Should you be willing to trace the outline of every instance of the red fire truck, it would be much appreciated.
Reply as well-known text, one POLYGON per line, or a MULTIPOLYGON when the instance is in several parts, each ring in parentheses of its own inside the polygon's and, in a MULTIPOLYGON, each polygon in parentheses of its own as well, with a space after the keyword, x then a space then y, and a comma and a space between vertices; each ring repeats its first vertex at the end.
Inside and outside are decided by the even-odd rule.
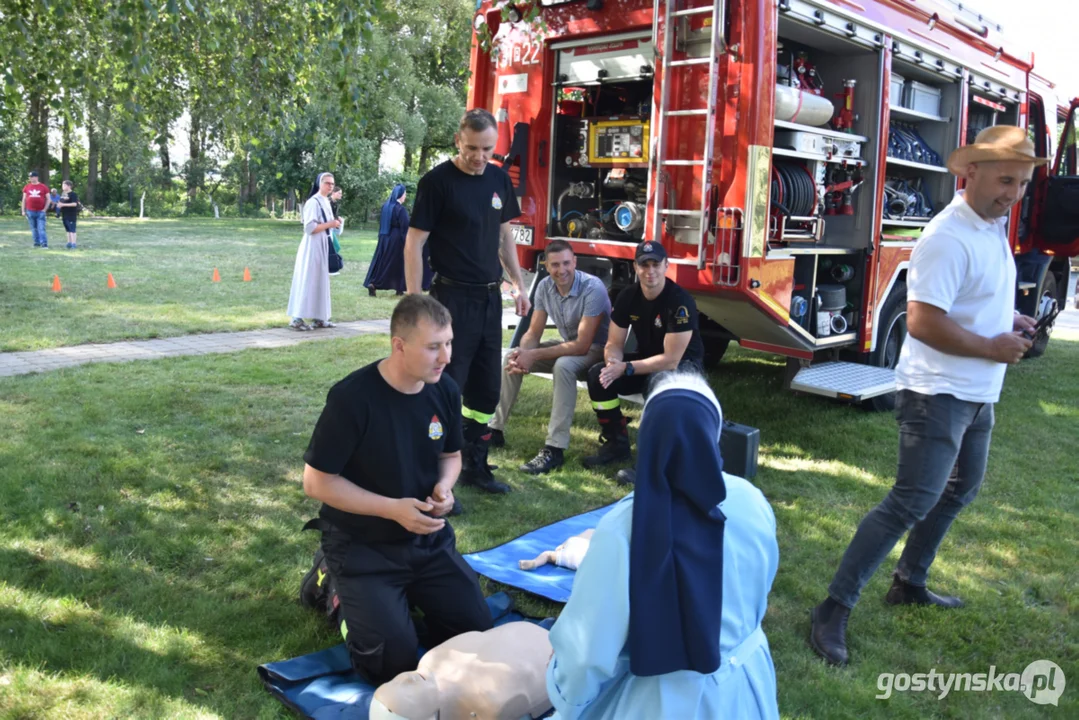
MULTIPOLYGON (((570 241, 582 267, 603 277, 613 293, 633 282, 633 247, 644 238, 663 243, 671 259, 669 276, 696 297, 710 361, 718 360, 730 342, 789 357, 788 384, 797 390, 888 408, 894 397, 894 368, 906 331, 906 271, 920 232, 957 192, 957 181, 943 166, 950 152, 991 124, 1027 126, 1040 156, 1056 159, 1038 174, 1008 224, 1018 266, 1017 309, 1039 318, 1065 303, 1069 256, 1079 254, 1079 161, 1076 148, 1077 100, 1059 108, 1053 84, 1033 72, 1034 56, 1013 46, 995 23, 953 0, 537 0, 521 3, 485 0, 475 15, 469 107, 489 107, 500 121, 500 155, 515 184, 523 212, 514 229, 522 267, 542 273, 542 248, 555 237, 570 241)), ((1046 328, 1030 354, 1044 353, 1051 328, 1046 328)))

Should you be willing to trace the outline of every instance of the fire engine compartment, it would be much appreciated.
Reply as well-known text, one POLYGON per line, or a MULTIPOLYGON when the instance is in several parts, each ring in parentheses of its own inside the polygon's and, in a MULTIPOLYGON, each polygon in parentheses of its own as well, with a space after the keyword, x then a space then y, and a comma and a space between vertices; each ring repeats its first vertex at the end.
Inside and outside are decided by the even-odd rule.
POLYGON ((643 238, 647 198, 651 105, 653 93, 652 51, 649 42, 630 39, 569 48, 559 52, 554 93, 553 154, 548 237, 635 243, 643 238))

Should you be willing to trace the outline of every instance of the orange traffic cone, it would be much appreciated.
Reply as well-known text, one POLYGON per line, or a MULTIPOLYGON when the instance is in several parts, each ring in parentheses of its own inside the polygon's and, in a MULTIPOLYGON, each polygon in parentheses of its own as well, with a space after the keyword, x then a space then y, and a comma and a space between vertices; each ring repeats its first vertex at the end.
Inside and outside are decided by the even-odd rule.
POLYGON ((212 282, 220 282, 221 278, 218 269, 215 267, 213 271, 212 282))
POLYGON ((243 277, 243 282, 250 282, 252 279, 250 271, 248 267, 245 267, 243 277))
POLYGON ((54 278, 52 284, 52 292, 61 292, 62 288, 61 282, 58 275, 54 275, 54 278))
POLYGON ((117 285, 115 281, 111 272, 107 276, 107 288, 112 289, 116 289, 117 285))

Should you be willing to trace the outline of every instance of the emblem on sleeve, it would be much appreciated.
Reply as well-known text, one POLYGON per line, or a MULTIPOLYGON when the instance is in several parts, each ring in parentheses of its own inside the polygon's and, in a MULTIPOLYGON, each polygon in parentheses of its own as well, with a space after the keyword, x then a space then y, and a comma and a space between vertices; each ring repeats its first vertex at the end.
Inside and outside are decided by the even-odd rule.
POLYGON ((679 306, 675 313, 675 320, 676 324, 687 324, 689 320, 689 314, 686 306, 679 306))

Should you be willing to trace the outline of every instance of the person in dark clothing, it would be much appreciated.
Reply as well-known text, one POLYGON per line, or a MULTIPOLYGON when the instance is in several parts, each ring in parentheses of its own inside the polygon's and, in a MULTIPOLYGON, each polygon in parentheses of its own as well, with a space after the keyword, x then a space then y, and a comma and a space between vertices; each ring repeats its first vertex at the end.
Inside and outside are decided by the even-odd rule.
POLYGON ((412 296, 400 300, 391 317, 391 355, 356 371, 332 387, 305 454, 304 489, 307 495, 323 503, 316 525, 322 530, 321 548, 301 587, 301 602, 309 608, 335 604, 353 668, 375 686, 416 668, 418 646, 433 647, 460 633, 491 629, 492 619, 475 574, 456 550, 454 531, 444 518, 454 506, 453 489, 461 468, 461 401, 458 386, 445 370, 450 360, 453 334, 449 312, 434 297, 412 296), (409 614, 414 607, 423 613, 425 633, 417 629, 409 614))
MULTIPOLYGON (((369 295, 374 297, 377 290, 394 290, 397 295, 404 294, 405 286, 404 246, 410 220, 408 211, 404 204, 407 198, 406 187, 402 184, 396 184, 392 190, 389 198, 383 205, 381 210, 378 242, 364 284, 368 289, 369 295)), ((433 274, 427 261, 427 252, 425 247, 423 270, 423 290, 429 290, 433 274)))
POLYGON ((499 137, 494 116, 485 109, 472 109, 463 116, 455 140, 459 154, 429 171, 420 181, 405 248, 406 291, 420 293, 424 247, 429 245, 431 265, 436 273, 430 292, 451 311, 455 339, 454 356, 447 370, 462 387, 464 417, 461 483, 495 493, 507 493, 511 487, 495 479, 487 462, 491 433, 488 427, 500 398, 502 331, 501 279, 503 269, 515 287, 516 314, 526 317, 530 307, 509 222, 520 215, 516 192, 506 171, 488 164, 499 137))
POLYGON ((691 295, 665 276, 669 264, 665 250, 659 242, 644 241, 636 249, 634 266, 639 282, 623 290, 615 302, 603 361, 592 366, 588 375, 588 392, 601 429, 599 453, 581 460, 586 467, 596 467, 629 459, 631 454, 625 416, 621 413, 619 396, 637 393, 648 394, 650 377, 659 372, 678 368, 702 372, 704 349, 698 326, 698 311, 691 295), (625 355, 625 343, 631 326, 637 342, 637 352, 625 355))
POLYGON ((77 219, 79 211, 79 200, 77 195, 73 190, 73 185, 71 181, 65 180, 62 184, 63 193, 60 197, 57 204, 58 212, 61 213, 62 220, 68 239, 66 249, 77 249, 77 219))

